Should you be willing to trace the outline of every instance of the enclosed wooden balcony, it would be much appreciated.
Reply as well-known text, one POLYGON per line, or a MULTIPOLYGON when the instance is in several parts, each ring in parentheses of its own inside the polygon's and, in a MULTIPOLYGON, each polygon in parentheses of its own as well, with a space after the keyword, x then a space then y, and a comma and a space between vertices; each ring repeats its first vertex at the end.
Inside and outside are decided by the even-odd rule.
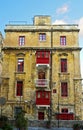
POLYGON ((37 51, 36 54, 36 66, 39 67, 44 65, 45 68, 47 66, 48 67, 50 63, 50 51, 37 51))
POLYGON ((36 106, 41 107, 50 107, 50 91, 36 91, 36 106))

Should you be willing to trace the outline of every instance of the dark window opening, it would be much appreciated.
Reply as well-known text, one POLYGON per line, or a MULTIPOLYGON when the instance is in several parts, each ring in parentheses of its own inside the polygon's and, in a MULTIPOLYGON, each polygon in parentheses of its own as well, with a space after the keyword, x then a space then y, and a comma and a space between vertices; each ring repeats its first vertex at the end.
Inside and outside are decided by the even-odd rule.
POLYGON ((63 113, 68 113, 68 108, 62 108, 61 111, 63 113))
POLYGON ((61 85, 61 96, 68 96, 68 87, 67 82, 62 82, 61 85))
POLYGON ((18 61, 17 71, 19 72, 23 72, 24 70, 24 59, 23 58, 19 58, 18 61))
POLYGON ((23 81, 17 81, 17 88, 16 95, 18 96, 22 96, 23 94, 23 81))
POLYGON ((40 120, 44 120, 44 112, 38 112, 38 119, 40 120))
POLYGON ((61 72, 67 72, 67 59, 61 59, 61 72))

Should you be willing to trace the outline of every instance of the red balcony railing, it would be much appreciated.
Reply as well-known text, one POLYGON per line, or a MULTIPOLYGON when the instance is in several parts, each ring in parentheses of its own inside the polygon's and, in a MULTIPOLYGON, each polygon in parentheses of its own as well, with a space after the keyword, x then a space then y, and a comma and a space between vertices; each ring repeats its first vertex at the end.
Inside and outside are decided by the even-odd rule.
POLYGON ((49 85, 49 81, 46 79, 37 79, 35 83, 36 83, 36 87, 47 87, 49 85))
POLYGON ((50 105, 50 99, 43 99, 41 98, 36 100, 36 105, 50 105))
POLYGON ((56 119, 59 120, 74 120, 74 114, 72 113, 60 113, 58 114, 57 112, 56 117, 56 119))

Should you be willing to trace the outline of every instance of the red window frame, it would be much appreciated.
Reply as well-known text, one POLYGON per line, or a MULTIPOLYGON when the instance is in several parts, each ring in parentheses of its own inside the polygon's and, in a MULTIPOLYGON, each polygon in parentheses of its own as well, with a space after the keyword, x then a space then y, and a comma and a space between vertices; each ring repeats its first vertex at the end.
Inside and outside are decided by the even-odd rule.
POLYGON ((67 82, 62 82, 61 85, 61 96, 66 97, 68 96, 68 86, 67 82))
POLYGON ((25 44, 25 36, 19 36, 19 45, 22 46, 25 44))
POLYGON ((39 41, 46 41, 46 33, 39 33, 39 41))
POLYGON ((66 45, 66 36, 60 36, 60 45, 62 45, 62 46, 66 45))
POLYGON ((37 52, 37 58, 40 58, 40 52, 37 52))
POLYGON ((49 58, 49 52, 46 52, 45 55, 46 58, 49 58))
POLYGON ((44 91, 43 90, 41 94, 41 91, 38 91, 37 94, 37 98, 43 99, 41 98, 46 99, 50 99, 50 94, 48 92, 44 91))
POLYGON ((16 96, 22 96, 23 94, 23 81, 17 81, 16 92, 16 96))
POLYGON ((24 70, 24 59, 22 58, 18 58, 17 65, 17 71, 19 72, 23 72, 24 70))
POLYGON ((61 59, 61 72, 67 72, 67 59, 61 59))

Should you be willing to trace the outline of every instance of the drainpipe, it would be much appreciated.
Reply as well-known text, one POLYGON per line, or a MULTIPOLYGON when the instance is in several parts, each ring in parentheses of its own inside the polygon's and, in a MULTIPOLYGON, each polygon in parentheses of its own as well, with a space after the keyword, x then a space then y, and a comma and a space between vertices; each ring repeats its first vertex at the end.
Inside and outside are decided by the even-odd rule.
POLYGON ((51 127, 52 115, 52 54, 53 42, 53 31, 52 26, 50 31, 51 33, 51 43, 50 56, 50 102, 51 100, 50 105, 50 115, 48 120, 50 121, 50 125, 51 127))

